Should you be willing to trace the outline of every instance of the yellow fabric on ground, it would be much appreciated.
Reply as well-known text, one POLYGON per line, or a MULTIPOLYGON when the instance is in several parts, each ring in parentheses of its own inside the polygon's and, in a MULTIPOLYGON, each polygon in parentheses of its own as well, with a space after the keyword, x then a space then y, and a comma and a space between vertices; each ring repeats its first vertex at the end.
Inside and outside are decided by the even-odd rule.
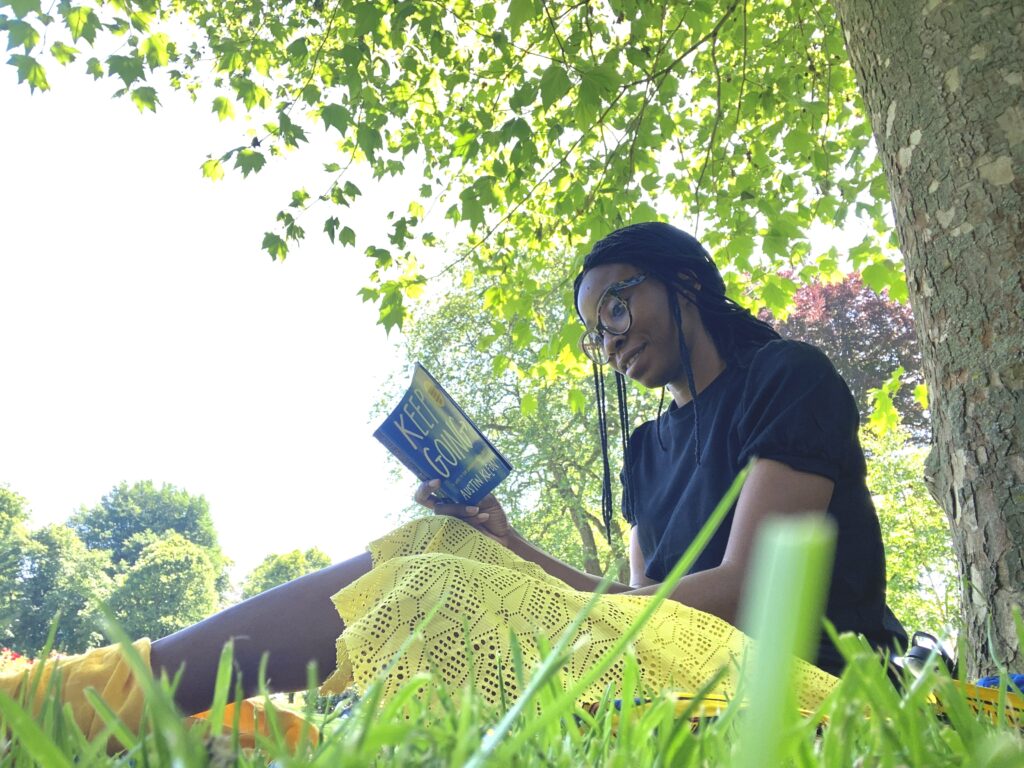
MULTIPOLYGON (((239 746, 246 750, 256 746, 256 734, 268 736, 274 731, 268 719, 268 712, 262 699, 252 698, 225 705, 222 720, 223 734, 230 734, 234 727, 237 709, 238 722, 239 746)), ((273 713, 278 729, 289 748, 294 751, 305 736, 307 743, 315 747, 319 742, 319 729, 299 715, 284 709, 275 708, 273 713)), ((210 712, 206 711, 187 719, 192 722, 208 719, 210 712)))
MULTIPOLYGON (((0 673, 0 690, 18 702, 38 665, 44 665, 35 693, 32 712, 36 715, 42 708, 52 675, 59 670, 61 699, 71 705, 76 723, 91 741, 105 728, 104 722, 89 703, 84 694, 84 690, 91 687, 129 729, 137 733, 144 701, 141 689, 136 684, 131 668, 123 656, 119 646, 112 645, 91 650, 87 653, 44 662, 38 660, 30 669, 0 673)), ((150 641, 144 638, 134 642, 133 646, 148 667, 150 656, 150 641)))
MULTIPOLYGON (((453 693, 469 683, 488 703, 499 703, 502 688, 511 699, 518 693, 509 639, 512 632, 521 646, 525 670, 536 668, 540 658, 534 638, 542 634, 552 645, 592 598, 590 593, 576 591, 457 519, 439 516, 415 520, 370 544, 374 568, 332 598, 346 628, 338 640, 338 668, 323 686, 324 693, 339 693, 351 684, 362 690, 383 673, 385 699, 396 692, 414 673, 435 672, 453 693), (420 633, 403 656, 387 667, 417 626, 420 633), (423 620, 437 605, 437 610, 427 623, 423 620)), ((663 602, 632 646, 645 684, 654 690, 696 691, 722 669, 727 671, 713 692, 730 697, 736 689, 736 668, 749 641, 738 629, 716 617, 673 601, 663 602)), ((562 675, 565 682, 577 680, 617 641, 647 604, 647 596, 604 595, 583 624, 562 675)), ((800 707, 814 709, 836 684, 837 679, 808 663, 796 661, 800 707)), ((620 659, 588 689, 580 701, 597 701, 609 685, 616 696, 623 667, 620 659)))

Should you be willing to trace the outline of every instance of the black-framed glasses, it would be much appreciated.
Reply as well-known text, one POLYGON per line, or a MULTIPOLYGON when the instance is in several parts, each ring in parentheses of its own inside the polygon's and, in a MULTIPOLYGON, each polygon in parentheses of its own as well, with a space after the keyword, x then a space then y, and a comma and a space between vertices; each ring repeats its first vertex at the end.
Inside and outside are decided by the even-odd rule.
POLYGON ((610 358, 605 350, 604 333, 616 336, 625 335, 631 326, 632 318, 627 299, 619 295, 623 291, 642 283, 648 276, 644 273, 640 273, 625 280, 611 284, 603 293, 597 305, 597 321, 595 329, 583 333, 580 340, 581 349, 594 362, 601 365, 608 363, 610 358))

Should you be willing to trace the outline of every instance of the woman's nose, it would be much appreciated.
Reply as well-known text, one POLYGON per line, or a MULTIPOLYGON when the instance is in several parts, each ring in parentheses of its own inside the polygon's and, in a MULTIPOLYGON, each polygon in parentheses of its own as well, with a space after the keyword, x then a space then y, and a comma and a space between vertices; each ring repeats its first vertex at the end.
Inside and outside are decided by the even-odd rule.
POLYGON ((625 334, 619 335, 612 334, 606 331, 603 336, 603 345, 606 355, 611 359, 616 351, 621 348, 625 341, 625 334))

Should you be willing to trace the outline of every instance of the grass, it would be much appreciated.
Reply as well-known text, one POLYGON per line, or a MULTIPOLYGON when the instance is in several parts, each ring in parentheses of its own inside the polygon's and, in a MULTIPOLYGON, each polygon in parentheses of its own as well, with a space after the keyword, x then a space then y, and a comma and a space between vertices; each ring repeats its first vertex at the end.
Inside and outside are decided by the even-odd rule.
MULTIPOLYGON (((146 710, 140 734, 130 733, 110 711, 101 711, 107 728, 92 741, 83 736, 67 709, 49 702, 35 715, 23 704, 0 694, 0 767, 119 766, 145 767, 238 766, 546 766, 816 766, 842 768, 851 766, 1016 768, 1024 765, 1024 738, 1007 720, 1005 695, 993 704, 995 715, 975 712, 957 683, 939 666, 907 680, 899 693, 890 681, 884 663, 863 641, 850 635, 835 638, 849 664, 837 688, 815 712, 798 712, 788 670, 794 653, 806 652, 815 639, 834 533, 821 520, 801 520, 776 525, 761 538, 755 557, 754 595, 745 620, 761 639, 743 674, 739 693, 715 717, 696 720, 699 700, 681 701, 641 689, 639 666, 630 654, 628 637, 595 666, 594 678, 619 659, 625 661, 619 705, 609 693, 593 712, 577 707, 576 696, 585 685, 560 680, 561 661, 575 635, 573 628, 551 646, 537 670, 525 670, 514 653, 522 696, 500 708, 488 708, 471 689, 450 691, 426 674, 415 677, 388 701, 382 701, 380 685, 371 686, 352 707, 321 715, 314 713, 315 693, 306 696, 305 716, 321 726, 321 740, 315 747, 306 739, 293 749, 278 728, 257 737, 253 748, 244 748, 236 729, 224 733, 207 721, 187 726, 172 702, 173 681, 151 679, 141 658, 129 653, 146 689, 146 710), (109 736, 117 736, 127 748, 121 754, 107 757, 105 746, 109 736)), ((230 646, 221 657, 214 708, 221 711, 229 697, 230 646)), ((112 638, 127 645, 127 639, 114 627, 112 638)), ((273 711, 275 702, 265 696, 265 706, 273 711)), ((682 562, 675 579, 689 567, 682 562)))

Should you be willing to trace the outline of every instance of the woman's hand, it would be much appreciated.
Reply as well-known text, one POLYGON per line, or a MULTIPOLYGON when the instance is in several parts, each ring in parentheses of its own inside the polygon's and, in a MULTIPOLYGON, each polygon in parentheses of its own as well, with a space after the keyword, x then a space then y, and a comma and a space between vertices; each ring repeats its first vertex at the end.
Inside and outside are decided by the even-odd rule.
POLYGON ((436 479, 428 482, 421 483, 414 496, 416 502, 432 510, 435 514, 452 516, 458 518, 504 546, 509 546, 511 537, 514 532, 501 505, 493 494, 488 494, 476 507, 449 503, 441 500, 432 493, 440 486, 440 481, 436 479))

